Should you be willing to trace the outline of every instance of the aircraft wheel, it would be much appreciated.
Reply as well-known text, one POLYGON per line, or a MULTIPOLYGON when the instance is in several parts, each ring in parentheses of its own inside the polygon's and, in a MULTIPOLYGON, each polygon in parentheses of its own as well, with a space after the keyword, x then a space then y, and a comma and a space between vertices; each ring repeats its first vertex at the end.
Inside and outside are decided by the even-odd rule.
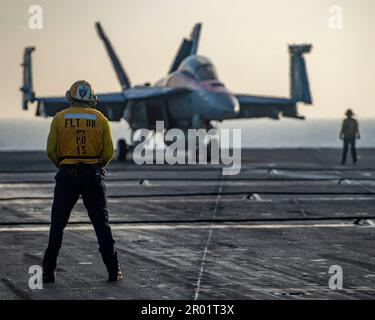
POLYGON ((125 140, 124 139, 120 139, 118 140, 117 149, 117 158, 119 161, 123 161, 126 160, 126 156, 128 149, 128 147, 125 140))

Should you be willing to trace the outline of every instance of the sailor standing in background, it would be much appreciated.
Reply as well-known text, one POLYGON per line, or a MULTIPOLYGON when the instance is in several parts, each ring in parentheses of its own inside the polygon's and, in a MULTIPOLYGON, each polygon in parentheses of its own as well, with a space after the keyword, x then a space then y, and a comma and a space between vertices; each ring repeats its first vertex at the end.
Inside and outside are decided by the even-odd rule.
POLYGON ((357 120, 353 118, 354 112, 350 109, 348 109, 345 114, 347 117, 343 120, 342 127, 340 133, 340 137, 343 141, 343 149, 341 165, 345 165, 349 144, 351 148, 351 153, 353 164, 355 165, 357 161, 356 143, 356 139, 360 139, 360 136, 358 122, 357 120))

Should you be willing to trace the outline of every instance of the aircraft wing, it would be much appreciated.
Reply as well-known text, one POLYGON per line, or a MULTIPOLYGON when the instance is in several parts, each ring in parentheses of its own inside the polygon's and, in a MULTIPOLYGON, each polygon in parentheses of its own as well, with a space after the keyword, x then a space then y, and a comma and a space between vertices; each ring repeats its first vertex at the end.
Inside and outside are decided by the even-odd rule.
MULTIPOLYGON (((104 114, 108 119, 113 121, 117 121, 121 120, 126 105, 126 101, 122 93, 107 93, 103 94, 99 94, 97 95, 99 102, 98 106, 96 108, 104 114)), ((45 117, 54 116, 58 112, 68 107, 69 103, 66 101, 65 97, 36 97, 37 105, 36 115, 45 117)))
MULTIPOLYGON (((137 87, 130 88, 121 93, 106 93, 97 95, 99 102, 98 106, 96 108, 104 114, 110 121, 120 121, 123 116, 127 101, 132 100, 160 99, 179 94, 185 94, 190 92, 190 89, 175 87, 161 87, 139 86, 137 87)), ((46 117, 53 116, 58 112, 68 107, 69 104, 64 97, 35 97, 35 101, 37 101, 37 106, 36 115, 46 117)))
POLYGON ((243 94, 237 94, 236 97, 240 105, 240 111, 237 116, 237 118, 258 118, 265 117, 275 119, 279 119, 280 114, 285 117, 289 117, 301 119, 304 119, 304 117, 299 115, 296 106, 296 102, 288 98, 284 98, 264 96, 247 95, 243 94))

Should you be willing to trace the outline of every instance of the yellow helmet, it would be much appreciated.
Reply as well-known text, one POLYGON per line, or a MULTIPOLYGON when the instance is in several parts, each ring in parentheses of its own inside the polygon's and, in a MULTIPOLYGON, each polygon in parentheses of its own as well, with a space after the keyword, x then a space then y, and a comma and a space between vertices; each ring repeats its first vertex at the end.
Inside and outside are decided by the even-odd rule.
POLYGON ((83 80, 79 80, 72 84, 70 88, 66 93, 66 98, 68 102, 78 102, 86 104, 90 106, 95 106, 99 103, 98 102, 97 98, 91 86, 88 82, 83 80))

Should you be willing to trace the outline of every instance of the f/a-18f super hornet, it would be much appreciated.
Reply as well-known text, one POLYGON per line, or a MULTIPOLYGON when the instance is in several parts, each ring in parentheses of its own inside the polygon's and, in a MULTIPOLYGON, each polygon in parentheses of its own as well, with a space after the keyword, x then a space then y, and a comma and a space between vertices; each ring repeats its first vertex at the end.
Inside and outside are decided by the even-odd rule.
MULTIPOLYGON (((133 131, 142 128, 154 130, 156 121, 164 121, 164 129, 178 128, 184 130, 192 128, 209 128, 211 121, 220 121, 228 119, 253 118, 259 118, 263 117, 277 119, 281 116, 285 117, 303 119, 297 112, 297 102, 312 104, 305 62, 303 54, 310 52, 312 46, 308 44, 296 45, 289 45, 290 61, 290 98, 231 93, 219 79, 214 65, 209 58, 197 54, 201 27, 200 23, 195 25, 189 39, 183 39, 167 75, 153 85, 148 84, 133 86, 110 42, 99 23, 96 23, 97 32, 107 51, 121 86, 121 92, 97 94, 99 102, 98 108, 110 121, 119 121, 125 119, 133 131)), ((58 97, 37 97, 33 91, 31 54, 36 48, 27 46, 24 51, 23 62, 23 85, 21 89, 23 96, 23 109, 28 110, 28 102, 37 102, 36 116, 53 116, 59 111, 69 106, 64 96, 58 97)), ((119 158, 124 158, 126 150, 126 144, 124 140, 120 140, 118 145, 119 149, 119 158)))

